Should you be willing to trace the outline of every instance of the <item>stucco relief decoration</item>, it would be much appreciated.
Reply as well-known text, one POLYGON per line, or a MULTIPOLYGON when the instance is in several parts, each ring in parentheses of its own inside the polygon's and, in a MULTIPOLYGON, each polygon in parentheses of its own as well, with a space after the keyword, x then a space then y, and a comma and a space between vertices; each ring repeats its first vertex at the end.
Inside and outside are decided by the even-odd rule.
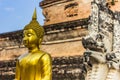
POLYGON ((44 21, 48 22, 49 20, 50 22, 50 16, 51 18, 50 11, 47 9, 42 12, 45 18, 44 21))
POLYGON ((78 3, 76 1, 75 3, 71 3, 65 6, 64 11, 65 9, 65 14, 67 17, 71 17, 79 15, 78 14, 78 3))
POLYGON ((119 35, 120 29, 120 24, 119 17, 120 13, 118 12, 113 12, 108 8, 105 5, 105 0, 94 0, 91 5, 92 5, 92 10, 90 18, 90 24, 88 25, 89 35, 88 35, 82 39, 82 42, 85 49, 86 47, 86 50, 84 54, 84 58, 83 58, 86 70, 85 76, 85 80, 120 80, 120 53, 120 43, 119 38, 120 40, 120 33, 119 35), (116 18, 115 16, 116 14, 116 18))

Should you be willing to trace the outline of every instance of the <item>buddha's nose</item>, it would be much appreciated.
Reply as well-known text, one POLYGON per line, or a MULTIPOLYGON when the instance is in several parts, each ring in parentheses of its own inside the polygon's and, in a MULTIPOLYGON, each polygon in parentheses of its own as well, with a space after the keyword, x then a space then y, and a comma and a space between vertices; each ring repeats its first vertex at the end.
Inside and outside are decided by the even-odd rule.
POLYGON ((23 40, 23 44, 26 44, 27 42, 27 38, 24 37, 23 40))

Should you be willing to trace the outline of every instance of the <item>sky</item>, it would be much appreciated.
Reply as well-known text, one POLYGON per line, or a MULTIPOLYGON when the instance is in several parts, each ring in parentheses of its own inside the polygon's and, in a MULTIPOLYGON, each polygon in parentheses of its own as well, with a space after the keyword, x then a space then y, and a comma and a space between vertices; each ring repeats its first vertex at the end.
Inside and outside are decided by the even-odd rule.
POLYGON ((10 32, 23 29, 25 25, 26 25, 31 21, 32 17, 35 7, 36 7, 37 13, 37 18, 38 22, 42 25, 44 24, 44 16, 42 14, 42 10, 39 6, 39 2, 43 1, 41 0, 0 0, 0 35, 1 33, 10 32))

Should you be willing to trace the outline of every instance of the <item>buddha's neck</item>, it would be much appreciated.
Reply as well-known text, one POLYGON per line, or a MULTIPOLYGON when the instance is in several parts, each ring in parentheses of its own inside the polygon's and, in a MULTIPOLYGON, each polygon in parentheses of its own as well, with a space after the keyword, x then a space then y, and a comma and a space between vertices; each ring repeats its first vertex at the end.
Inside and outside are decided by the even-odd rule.
POLYGON ((34 53, 40 50, 39 49, 38 47, 30 47, 32 48, 27 48, 29 49, 29 53, 34 53))

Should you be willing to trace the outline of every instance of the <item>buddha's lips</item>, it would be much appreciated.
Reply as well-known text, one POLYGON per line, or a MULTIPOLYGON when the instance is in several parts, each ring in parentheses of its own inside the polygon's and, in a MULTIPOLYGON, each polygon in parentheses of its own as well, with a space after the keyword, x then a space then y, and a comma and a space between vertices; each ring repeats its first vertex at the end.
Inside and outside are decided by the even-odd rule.
POLYGON ((23 40, 23 43, 26 47, 29 43, 29 41, 25 40, 23 40))

